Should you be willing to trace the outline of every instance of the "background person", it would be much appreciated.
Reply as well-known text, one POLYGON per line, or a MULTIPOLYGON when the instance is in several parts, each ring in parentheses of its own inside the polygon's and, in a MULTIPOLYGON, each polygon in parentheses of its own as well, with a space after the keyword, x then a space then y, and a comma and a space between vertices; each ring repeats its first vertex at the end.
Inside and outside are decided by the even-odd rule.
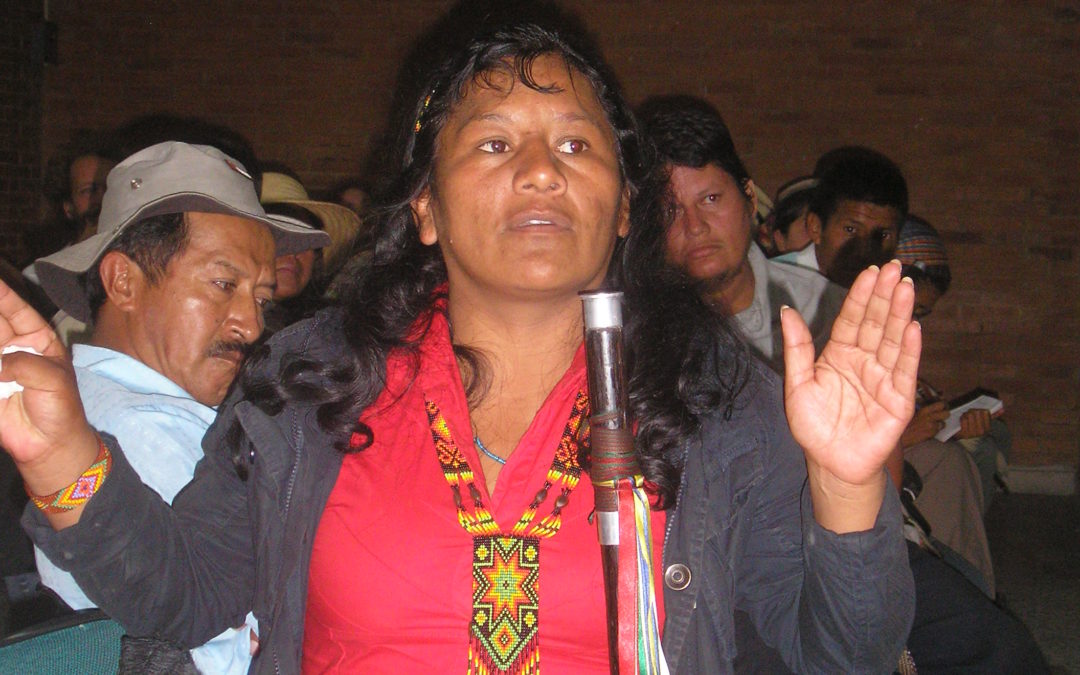
POLYGON ((906 182, 898 166, 889 158, 877 151, 862 146, 844 146, 825 153, 816 163, 814 177, 819 181, 813 191, 806 218, 811 244, 793 253, 778 256, 776 260, 800 265, 819 271, 838 285, 847 288, 861 271, 871 265, 882 265, 893 257, 898 230, 908 211, 908 191, 906 182))
POLYGON ((361 232, 362 221, 356 213, 342 205, 311 199, 300 181, 283 169, 279 171, 263 171, 260 199, 271 218, 308 226, 326 232, 330 243, 326 247, 295 252, 280 256, 275 261, 277 284, 274 294, 274 302, 265 315, 267 332, 272 333, 305 317, 312 315, 329 301, 326 295, 329 284, 348 259, 361 232))
POLYGON ((807 217, 814 188, 817 184, 817 179, 807 176, 789 181, 777 191, 773 213, 773 225, 771 233, 775 255, 797 252, 807 247, 812 242, 807 223, 807 217))
MULTIPOLYGON (((909 216, 900 231, 896 257, 904 264, 904 273, 914 281, 916 292, 914 313, 921 319, 930 315, 939 300, 950 288, 952 278, 944 243, 935 229, 926 221, 916 216, 909 216)), ((978 470, 981 487, 981 515, 985 514, 997 490, 997 480, 1001 480, 999 472, 1006 466, 1011 443, 1011 435, 1004 421, 985 409, 972 409, 961 415, 961 429, 953 439, 966 449, 978 470)), ((940 431, 949 415, 948 405, 943 393, 924 382, 920 405, 902 438, 902 445, 910 447, 934 437, 940 431)))
MULTIPOLYGON (((80 131, 57 155, 51 158, 46 169, 45 192, 50 211, 44 223, 32 232, 27 232, 24 239, 32 261, 79 242, 95 234, 108 172, 116 164, 112 158, 115 150, 104 139, 103 135, 80 131)), ((4 278, 44 316, 49 317, 65 344, 85 340, 89 333, 87 326, 58 310, 41 290, 38 274, 31 262, 16 276, 9 268, 4 278)))
POLYGON ((103 135, 81 130, 48 162, 45 174, 45 194, 49 207, 49 215, 39 230, 26 233, 25 239, 30 261, 48 255, 69 245, 84 240, 95 233, 108 173, 116 163, 103 135))
POLYGON ((729 317, 752 351, 779 373, 784 372, 780 308, 785 305, 795 308, 808 324, 817 354, 824 348, 845 296, 845 291, 814 271, 770 261, 753 243, 758 205, 758 192, 737 152, 729 132, 719 113, 707 102, 687 95, 650 98, 639 108, 639 116, 668 170, 668 182, 674 215, 666 237, 665 249, 668 262, 694 279, 704 299, 729 317))
POLYGON ((362 218, 366 216, 371 204, 371 188, 366 182, 356 178, 350 178, 336 184, 329 192, 329 201, 348 207, 362 218))

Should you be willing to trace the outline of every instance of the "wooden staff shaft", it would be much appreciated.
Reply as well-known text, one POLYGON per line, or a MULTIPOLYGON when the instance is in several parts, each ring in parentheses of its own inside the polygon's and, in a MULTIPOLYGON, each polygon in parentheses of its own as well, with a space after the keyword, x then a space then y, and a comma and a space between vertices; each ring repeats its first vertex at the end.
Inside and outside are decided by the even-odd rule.
POLYGON ((620 545, 635 546, 634 542, 619 542, 619 498, 614 486, 618 480, 632 477, 640 472, 628 419, 628 406, 624 360, 621 308, 622 293, 595 291, 581 294, 585 321, 585 345, 590 404, 590 432, 591 454, 590 477, 594 485, 595 507, 601 551, 607 621, 610 673, 619 674, 619 623, 618 562, 620 545))

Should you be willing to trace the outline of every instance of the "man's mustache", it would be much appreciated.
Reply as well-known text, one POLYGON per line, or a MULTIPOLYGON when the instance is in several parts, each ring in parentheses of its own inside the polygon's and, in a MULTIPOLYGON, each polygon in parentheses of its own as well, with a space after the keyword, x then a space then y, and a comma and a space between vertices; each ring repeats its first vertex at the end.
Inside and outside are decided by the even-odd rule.
POLYGON ((235 354, 241 360, 246 359, 250 354, 254 345, 238 341, 218 341, 211 346, 209 352, 209 356, 213 358, 231 355, 235 354))

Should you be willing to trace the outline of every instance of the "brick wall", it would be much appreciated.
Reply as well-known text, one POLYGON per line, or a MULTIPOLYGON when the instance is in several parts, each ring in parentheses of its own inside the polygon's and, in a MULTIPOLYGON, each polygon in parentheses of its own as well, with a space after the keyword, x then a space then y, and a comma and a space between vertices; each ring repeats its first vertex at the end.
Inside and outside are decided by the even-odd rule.
MULTIPOLYGON (((873 145, 898 161, 909 177, 913 209, 939 227, 949 241, 955 280, 953 289, 926 322, 925 375, 952 394, 980 384, 1002 391, 1015 437, 1014 463, 1077 465, 1080 452, 1080 239, 1077 226, 1080 155, 1080 7, 1072 0, 1055 3, 939 2, 667 2, 622 0, 573 3, 598 36, 634 102, 654 93, 683 92, 706 96, 724 111, 745 161, 758 182, 771 191, 789 178, 809 171, 818 154, 841 143, 873 145)), ((261 156, 290 163, 314 190, 359 171, 383 124, 397 65, 413 37, 449 4, 432 0, 306 4, 281 0, 262 3, 132 3, 98 0, 91 11, 80 3, 53 0, 51 12, 60 29, 60 64, 45 71, 42 152, 45 157, 76 127, 106 127, 147 112, 166 111, 230 125, 248 136, 261 156)))
POLYGON ((37 217, 41 188, 41 172, 40 168, 42 67, 35 37, 41 25, 40 3, 21 1, 6 4, 0 12, 0 129, 0 257, 16 263, 24 257, 21 234, 24 227, 33 223, 37 217))

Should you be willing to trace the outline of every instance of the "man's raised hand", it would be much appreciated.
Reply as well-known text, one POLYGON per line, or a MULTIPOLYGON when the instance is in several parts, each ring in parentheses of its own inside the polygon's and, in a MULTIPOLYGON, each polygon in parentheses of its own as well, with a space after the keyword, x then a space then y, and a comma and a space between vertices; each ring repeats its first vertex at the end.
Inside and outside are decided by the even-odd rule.
POLYGON ((0 401, 0 445, 11 455, 30 490, 39 495, 49 494, 70 485, 92 463, 97 453, 97 441, 95 433, 86 420, 78 393, 74 370, 67 352, 47 322, 8 286, 0 282, 0 349, 13 346, 28 348, 38 352, 14 351, 0 357, 0 381, 18 383, 23 389, 0 401))

